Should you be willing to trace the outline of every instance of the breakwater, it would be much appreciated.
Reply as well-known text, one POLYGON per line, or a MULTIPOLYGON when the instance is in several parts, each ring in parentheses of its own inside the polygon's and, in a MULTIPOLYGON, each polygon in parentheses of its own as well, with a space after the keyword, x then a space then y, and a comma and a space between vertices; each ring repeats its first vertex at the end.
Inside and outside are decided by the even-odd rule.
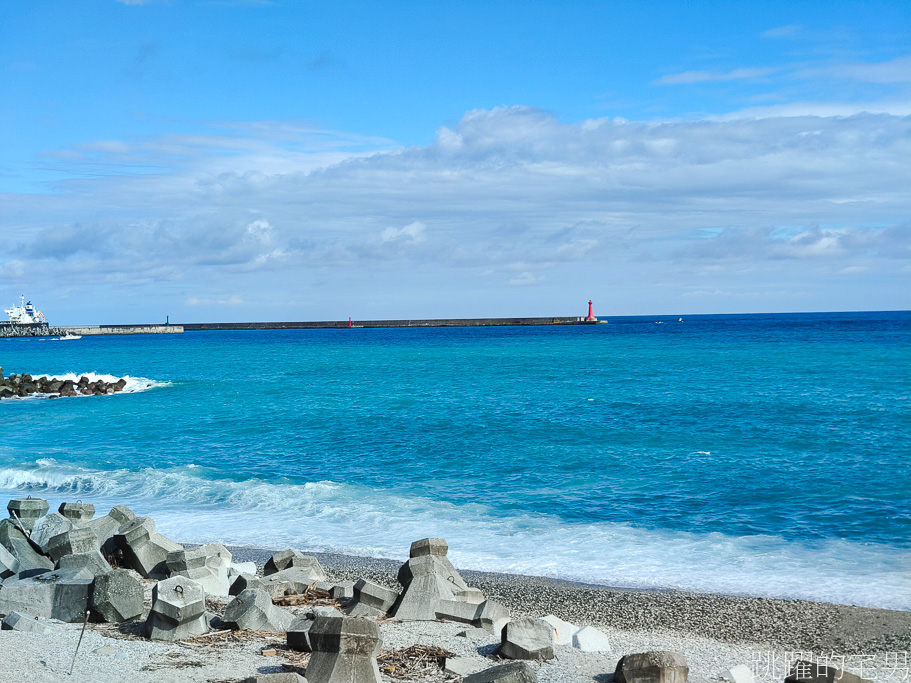
POLYGON ((183 327, 179 325, 151 325, 147 324, 131 325, 98 325, 76 326, 50 326, 45 323, 19 324, 10 323, 0 323, 0 338, 41 337, 85 336, 102 335, 153 334, 168 334, 183 333, 183 327))
POLYGON ((579 316, 571 317, 524 317, 500 318, 420 319, 376 320, 275 322, 193 323, 186 323, 181 326, 186 331, 241 330, 280 329, 329 329, 419 327, 459 327, 561 325, 587 325, 607 322, 605 321, 591 321, 579 316))

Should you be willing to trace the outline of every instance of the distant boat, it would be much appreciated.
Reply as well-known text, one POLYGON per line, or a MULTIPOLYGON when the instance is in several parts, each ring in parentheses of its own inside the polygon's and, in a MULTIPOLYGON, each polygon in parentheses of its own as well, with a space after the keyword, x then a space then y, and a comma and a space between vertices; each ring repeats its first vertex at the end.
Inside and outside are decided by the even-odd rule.
POLYGON ((46 319, 42 312, 36 310, 31 301, 25 302, 24 296, 21 296, 19 306, 14 306, 3 311, 9 316, 9 322, 15 324, 25 324, 46 323, 46 319))
POLYGON ((62 341, 77 340, 82 338, 82 335, 78 335, 70 334, 69 333, 59 338, 56 340, 62 341))

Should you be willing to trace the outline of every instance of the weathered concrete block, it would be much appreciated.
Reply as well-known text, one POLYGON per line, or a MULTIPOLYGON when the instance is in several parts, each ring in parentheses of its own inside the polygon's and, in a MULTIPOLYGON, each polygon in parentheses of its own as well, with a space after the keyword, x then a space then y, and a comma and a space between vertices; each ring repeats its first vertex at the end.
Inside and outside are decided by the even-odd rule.
POLYGON ((318 616, 309 630, 312 653, 306 672, 309 683, 380 683, 381 680, 376 659, 381 643, 379 628, 375 621, 342 616, 318 616))
POLYGON ((321 566, 315 557, 305 555, 299 551, 289 549, 275 554, 265 563, 264 570, 264 576, 268 576, 277 572, 295 567, 309 570, 312 577, 311 583, 320 580, 325 580, 327 577, 321 566))
POLYGON ((17 575, 19 570, 19 560, 3 546, 0 544, 0 582, 7 578, 9 578, 17 575))
POLYGON ((74 525, 83 526, 89 522, 94 517, 95 511, 94 505, 90 503, 84 503, 79 501, 75 502, 65 502, 60 505, 58 509, 59 513, 71 521, 74 525))
POLYGON ((42 619, 22 612, 14 611, 4 617, 0 626, 4 630, 9 630, 45 634, 58 630, 53 624, 42 619))
POLYGON ((69 530, 53 536, 48 543, 48 553, 55 562, 67 555, 97 552, 97 537, 92 529, 85 527, 73 527, 69 530))
POLYGON ((98 550, 93 548, 91 552, 62 556, 55 566, 60 569, 86 569, 96 577, 109 573, 113 569, 98 550))
POLYGON ((232 561, 229 568, 229 578, 231 582, 238 576, 242 574, 248 574, 254 576, 257 574, 257 567, 255 562, 234 562, 232 561))
POLYGON ((580 627, 565 621, 554 615, 546 615, 541 619, 551 625, 554 630, 555 640, 555 644, 560 645, 573 645, 573 635, 580 630, 580 627))
POLYGON ((129 567, 137 571, 145 578, 165 578, 170 574, 167 565, 168 553, 174 551, 182 549, 180 545, 155 532, 155 522, 149 517, 137 517, 131 521, 125 523, 114 537, 115 543, 123 551, 124 559, 129 567))
POLYGON ((451 584, 441 575, 433 573, 414 576, 399 601, 393 613, 396 619, 403 620, 433 620, 437 618, 436 614, 442 602, 454 602, 454 596, 450 588, 451 584))
POLYGON ((410 559, 429 555, 447 556, 448 552, 448 544, 445 539, 428 537, 413 542, 410 547, 409 554, 410 559))
POLYGON ((37 520, 45 515, 50 507, 48 503, 45 499, 27 497, 27 498, 14 499, 9 501, 7 508, 11 519, 18 519, 26 531, 31 532, 37 520))
POLYGON ((472 604, 481 605, 486 599, 486 597, 480 589, 470 587, 463 589, 453 586, 451 589, 455 600, 472 604))
POLYGON ((239 594, 227 605, 223 619, 224 623, 233 624, 239 629, 246 630, 287 631, 294 619, 292 614, 274 605, 268 593, 262 589, 248 589, 239 594))
POLYGON ((500 604, 492 600, 488 600, 482 603, 478 619, 480 626, 499 636, 503 627, 510 620, 510 614, 507 608, 500 604))
POLYGON ((444 662, 443 671, 449 674, 464 677, 477 672, 483 665, 475 661, 465 657, 447 657, 444 662))
POLYGON ((610 652, 611 646, 607 636, 601 631, 594 627, 588 626, 580 629, 575 632, 572 637, 572 646, 583 652, 610 652))
POLYGON ((90 593, 94 577, 86 570, 61 569, 26 578, 6 580, 0 587, 0 613, 7 614, 15 610, 40 617, 55 619, 66 622, 76 622, 81 620, 89 606, 90 593))
POLYGON ((723 672, 716 677, 730 682, 731 683, 753 683, 754 679, 752 671, 747 665, 742 664, 738 664, 723 672))
POLYGON ((115 537, 123 526, 133 521, 136 517, 135 513, 126 506, 120 505, 113 507, 108 514, 91 520, 85 525, 93 530, 98 538, 99 550, 106 555, 113 555, 118 548, 115 537))
POLYGON ((332 586, 329 591, 330 597, 335 600, 346 600, 354 597, 354 582, 346 582, 344 583, 338 583, 332 586))
POLYGON ((169 552, 166 561, 168 568, 172 574, 205 568, 206 564, 206 555, 204 550, 200 547, 192 549, 180 549, 169 552))
POLYGON ((537 683, 538 679, 535 671, 529 663, 524 661, 514 661, 486 669, 463 678, 463 683, 537 683))
POLYGON ((55 564, 50 558, 43 554, 17 526, 12 519, 2 519, 0 523, 0 544, 8 551, 17 558, 19 565, 18 569, 20 576, 24 574, 28 575, 53 570, 55 564))
POLYGON ((651 651, 643 653, 637 653, 623 656, 618 662, 614 674, 614 682, 619 683, 686 683, 689 670, 684 657, 679 653, 667 651, 651 651))
POLYGON ((46 515, 35 521, 33 528, 30 534, 31 541, 39 546, 42 553, 49 554, 49 547, 51 539, 55 536, 71 530, 75 527, 72 522, 61 514, 55 512, 46 515))
POLYGON ((796 660, 792 666, 789 675, 785 679, 785 683, 872 683, 856 675, 833 667, 826 666, 820 663, 802 660, 796 660))
POLYGON ((380 611, 384 614, 390 609, 399 597, 399 593, 395 591, 370 582, 360 578, 354 585, 354 599, 356 602, 380 611))
POLYGON ((105 622, 119 623, 137 618, 142 614, 144 593, 142 584, 130 571, 123 569, 117 569, 96 578, 92 593, 91 608, 93 615, 98 619, 105 622))
POLYGON ((294 650, 304 652, 311 652, 312 648, 309 636, 309 631, 315 621, 308 616, 299 616, 294 619, 288 628, 286 634, 286 640, 288 647, 294 650))
POLYGON ((442 600, 437 603, 435 610, 435 618, 470 624, 478 623, 481 609, 481 605, 450 600, 442 600))
POLYGON ((146 625, 146 631, 150 639, 172 641, 200 635, 209 630, 205 612, 205 594, 201 586, 194 581, 185 577, 173 577, 156 583, 152 593, 153 603, 146 625))
POLYGON ((525 617, 508 622, 502 632, 499 652, 502 657, 510 659, 537 660, 549 660, 554 658, 554 638, 553 629, 550 624, 542 620, 529 617, 525 617))
POLYGON ((244 591, 244 590, 258 588, 259 589, 265 589, 265 584, 262 578, 249 574, 242 574, 235 578, 230 587, 229 592, 230 595, 237 595, 244 591))
POLYGON ((267 591, 273 599, 286 595, 302 594, 307 591, 310 586, 315 581, 309 569, 305 567, 290 567, 262 578, 263 589, 267 591))

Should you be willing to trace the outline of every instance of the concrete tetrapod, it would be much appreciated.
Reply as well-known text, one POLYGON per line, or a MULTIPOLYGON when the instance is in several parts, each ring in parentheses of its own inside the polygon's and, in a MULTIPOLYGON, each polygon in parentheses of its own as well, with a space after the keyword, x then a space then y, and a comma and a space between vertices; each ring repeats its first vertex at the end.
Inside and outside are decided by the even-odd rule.
POLYGON ((90 593, 94 577, 88 570, 61 569, 26 578, 6 580, 0 587, 0 613, 7 614, 14 611, 24 612, 35 616, 69 622, 81 621, 89 605, 90 593))
POLYGON ((12 519, 2 519, 0 523, 0 542, 19 562, 18 570, 20 578, 24 575, 28 576, 54 569, 54 562, 40 551, 20 529, 12 519))
POLYGON ((623 656, 618 662, 614 674, 614 683, 686 683, 689 668, 684 657, 679 653, 667 651, 650 651, 643 653, 637 653, 623 656))
POLYGON ((354 585, 354 602, 349 607, 348 615, 353 616, 384 616, 394 604, 399 597, 398 592, 370 582, 360 578, 354 585))
POLYGON ((119 623, 137 618, 142 614, 144 591, 141 583, 130 571, 123 569, 115 569, 106 574, 96 577, 91 600, 91 609, 94 617, 102 622, 119 623))
POLYGON ((320 616, 315 619, 309 631, 312 654, 306 669, 306 676, 309 683, 380 683, 381 679, 376 658, 381 645, 379 626, 373 620, 342 616, 320 616))
POLYGON ((68 555, 97 552, 97 537, 92 529, 81 527, 72 527, 71 529, 53 536, 48 543, 48 553, 55 562, 68 555))
POLYGON ((31 541, 40 547, 41 551, 45 554, 49 554, 49 545, 52 537, 70 530, 75 527, 72 522, 61 514, 55 512, 46 515, 42 517, 35 522, 30 534, 31 541))
POLYGON ((150 517, 137 517, 122 526, 114 537, 114 541, 123 552, 124 558, 129 567, 137 571, 145 578, 166 578, 170 573, 166 563, 169 552, 183 549, 180 545, 155 532, 155 523, 150 517))
POLYGON ((61 569, 86 569, 92 573, 96 577, 106 574, 112 570, 111 566, 99 552, 93 548, 91 552, 63 556, 57 563, 56 568, 61 569))
POLYGON ((264 576, 268 576, 289 568, 297 567, 309 570, 313 577, 313 581, 324 580, 328 577, 315 557, 305 555, 297 550, 288 549, 274 554, 264 565, 264 576))
POLYGON ((243 630, 260 630, 280 632, 287 631, 294 619, 292 614, 274 605, 268 593, 262 589, 246 589, 227 604, 222 621, 243 630))
POLYGON ((19 570, 19 560, 3 546, 0 544, 0 582, 7 578, 9 578, 17 575, 19 570))
POLYGON ((136 516, 134 512, 126 506, 119 505, 113 507, 107 515, 89 521, 86 525, 96 533, 99 549, 103 554, 112 555, 118 549, 114 538, 122 526, 133 520, 136 516))
POLYGON ((146 632, 149 638, 156 640, 174 641, 202 634, 209 630, 205 615, 205 594, 201 586, 193 580, 183 577, 173 577, 156 584, 152 591, 153 605, 146 623, 146 632))
POLYGON ((31 532, 37 520, 45 515, 50 507, 48 503, 45 499, 27 497, 23 499, 13 499, 8 502, 7 509, 11 519, 17 519, 26 531, 31 532))
POLYGON ((94 517, 95 511, 94 505, 90 503, 84 503, 79 501, 75 502, 65 502, 60 505, 58 509, 59 513, 70 520, 75 525, 80 526, 84 526, 94 517))
POLYGON ((502 632, 499 653, 502 657, 509 659, 536 660, 549 660, 554 658, 554 632, 552 626, 544 620, 530 617, 525 617, 508 622, 502 632))
POLYGON ((2 630, 8 630, 46 634, 57 629, 53 624, 37 617, 17 611, 12 611, 2 619, 2 630))
POLYGON ((225 597, 229 595, 228 573, 227 568, 230 563, 230 554, 221 544, 208 544, 189 550, 182 548, 168 553, 166 563, 172 576, 182 576, 191 578, 201 584, 208 595, 215 595, 225 597), (220 550, 227 554, 227 565, 220 554, 220 550))

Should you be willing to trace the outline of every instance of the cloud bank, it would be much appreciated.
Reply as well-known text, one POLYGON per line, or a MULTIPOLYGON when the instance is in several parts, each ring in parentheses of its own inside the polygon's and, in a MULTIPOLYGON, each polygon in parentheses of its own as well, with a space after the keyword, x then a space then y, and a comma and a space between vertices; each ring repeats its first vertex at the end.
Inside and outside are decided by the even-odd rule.
POLYGON ((87 143, 47 155, 71 173, 42 194, 5 195, 0 246, 5 270, 23 287, 38 263, 56 288, 100 287, 115 282, 192 302, 197 316, 204 302, 228 302, 240 319, 251 314, 240 305, 264 293, 293 317, 317 317, 324 312, 316 302, 371 292, 378 315, 406 316, 434 292, 455 288, 465 311, 452 300, 445 313, 511 314, 490 308, 491 295, 540 290, 541 298, 520 312, 534 314, 544 305, 639 283, 629 302, 661 308, 661 303, 711 291, 717 309, 782 310, 795 295, 791 310, 817 307, 823 292, 857 291, 857 277, 867 277, 869 296, 889 293, 865 307, 892 308, 908 298, 898 292, 911 245, 911 118, 886 114, 640 123, 605 118, 566 124, 548 113, 521 106, 467 112, 456 124, 440 128, 429 145, 395 149, 385 141, 359 139, 277 122, 225 125, 204 134, 87 143))

